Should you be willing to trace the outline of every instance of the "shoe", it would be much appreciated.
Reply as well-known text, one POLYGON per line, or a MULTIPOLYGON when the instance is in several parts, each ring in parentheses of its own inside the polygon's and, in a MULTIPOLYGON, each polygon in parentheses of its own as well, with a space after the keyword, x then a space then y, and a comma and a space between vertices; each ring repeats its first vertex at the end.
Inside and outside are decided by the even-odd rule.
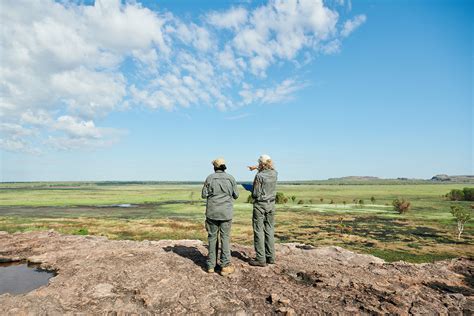
POLYGON ((275 264, 275 260, 273 259, 267 259, 266 262, 268 264, 275 264))
POLYGON ((253 259, 249 261, 249 265, 253 266, 264 267, 267 265, 265 262, 261 262, 253 259))
POLYGON ((207 271, 209 273, 214 273, 215 272, 214 268, 208 268, 207 271))
POLYGON ((223 276, 231 274, 235 272, 235 268, 231 265, 229 265, 224 267, 223 267, 221 271, 221 275, 223 276))

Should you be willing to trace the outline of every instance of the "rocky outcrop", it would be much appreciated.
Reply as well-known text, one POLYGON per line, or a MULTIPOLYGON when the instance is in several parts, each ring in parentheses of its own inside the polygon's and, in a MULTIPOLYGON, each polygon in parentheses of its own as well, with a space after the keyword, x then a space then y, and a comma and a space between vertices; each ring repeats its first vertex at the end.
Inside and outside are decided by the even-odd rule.
POLYGON ((470 259, 462 258, 429 264, 387 263, 376 257, 354 253, 338 247, 315 248, 297 244, 277 244, 277 264, 262 268, 249 266, 247 262, 252 253, 251 247, 233 245, 232 252, 236 273, 227 277, 205 273, 205 256, 207 251, 202 242, 191 240, 169 241, 111 241, 101 237, 61 235, 52 231, 10 234, 0 233, 0 258, 5 259, 23 259, 41 263, 42 267, 55 270, 57 274, 47 285, 25 294, 15 296, 8 294, 0 295, 0 314, 44 314, 57 315, 81 313, 122 314, 130 313, 201 314, 237 314, 242 315, 254 313, 294 315, 299 314, 351 313, 364 314, 472 314, 474 310, 474 263, 470 259))

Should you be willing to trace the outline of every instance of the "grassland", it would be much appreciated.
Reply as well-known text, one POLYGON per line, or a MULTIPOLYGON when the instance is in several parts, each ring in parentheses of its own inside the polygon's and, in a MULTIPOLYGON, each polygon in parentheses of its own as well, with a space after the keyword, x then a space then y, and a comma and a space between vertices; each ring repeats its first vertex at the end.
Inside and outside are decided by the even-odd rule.
MULTIPOLYGON (((451 189, 469 186, 465 184, 424 184, 365 184, 361 185, 347 184, 280 184, 278 190, 288 196, 295 196, 296 200, 277 206, 277 224, 276 237, 279 242, 300 242, 316 246, 325 245, 337 245, 357 251, 376 255, 389 261, 402 260, 413 262, 426 262, 463 255, 474 256, 474 219, 467 224, 462 239, 458 241, 455 235, 455 222, 449 211, 451 205, 456 203, 469 207, 471 203, 447 201, 443 196, 451 189), (401 215, 394 212, 391 204, 394 198, 405 198, 412 202, 412 208, 407 214, 401 215), (363 205, 353 202, 363 200, 363 205)), ((200 198, 201 186, 196 184, 86 183, 16 183, 0 185, 0 230, 11 232, 54 229, 62 233, 102 235, 114 239, 154 240, 159 239, 205 239, 204 218, 205 203, 200 198), (117 204, 132 204, 132 207, 118 207, 117 204)), ((240 198, 236 201, 232 236, 233 242, 252 244, 251 216, 253 207, 246 202, 249 193, 242 189, 240 198)))

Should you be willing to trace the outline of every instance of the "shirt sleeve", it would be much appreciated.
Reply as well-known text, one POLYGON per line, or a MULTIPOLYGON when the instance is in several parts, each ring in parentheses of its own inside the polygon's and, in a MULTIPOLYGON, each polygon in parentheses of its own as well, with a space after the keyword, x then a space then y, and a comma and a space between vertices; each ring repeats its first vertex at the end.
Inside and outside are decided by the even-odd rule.
POLYGON ((237 199, 239 196, 238 186, 235 180, 236 179, 232 179, 232 197, 235 199, 237 199))
POLYGON ((253 185, 253 188, 252 197, 257 200, 260 198, 261 192, 261 184, 262 186, 261 180, 258 174, 255 177, 253 185))
POLYGON ((201 197, 206 200, 209 195, 209 184, 208 177, 205 181, 204 185, 203 185, 201 197))

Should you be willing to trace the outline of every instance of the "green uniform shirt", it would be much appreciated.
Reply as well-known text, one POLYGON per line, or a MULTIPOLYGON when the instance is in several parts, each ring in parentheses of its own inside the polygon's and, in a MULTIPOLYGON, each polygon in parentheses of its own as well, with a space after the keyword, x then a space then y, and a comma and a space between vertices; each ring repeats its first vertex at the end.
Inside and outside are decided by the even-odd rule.
POLYGON ((206 178, 202 191, 202 198, 207 198, 206 213, 206 217, 213 220, 231 220, 233 216, 233 199, 237 199, 239 195, 235 179, 229 174, 219 170, 206 178))
POLYGON ((276 193, 277 171, 271 170, 266 169, 258 172, 255 177, 253 189, 252 196, 256 202, 275 202, 276 193))

